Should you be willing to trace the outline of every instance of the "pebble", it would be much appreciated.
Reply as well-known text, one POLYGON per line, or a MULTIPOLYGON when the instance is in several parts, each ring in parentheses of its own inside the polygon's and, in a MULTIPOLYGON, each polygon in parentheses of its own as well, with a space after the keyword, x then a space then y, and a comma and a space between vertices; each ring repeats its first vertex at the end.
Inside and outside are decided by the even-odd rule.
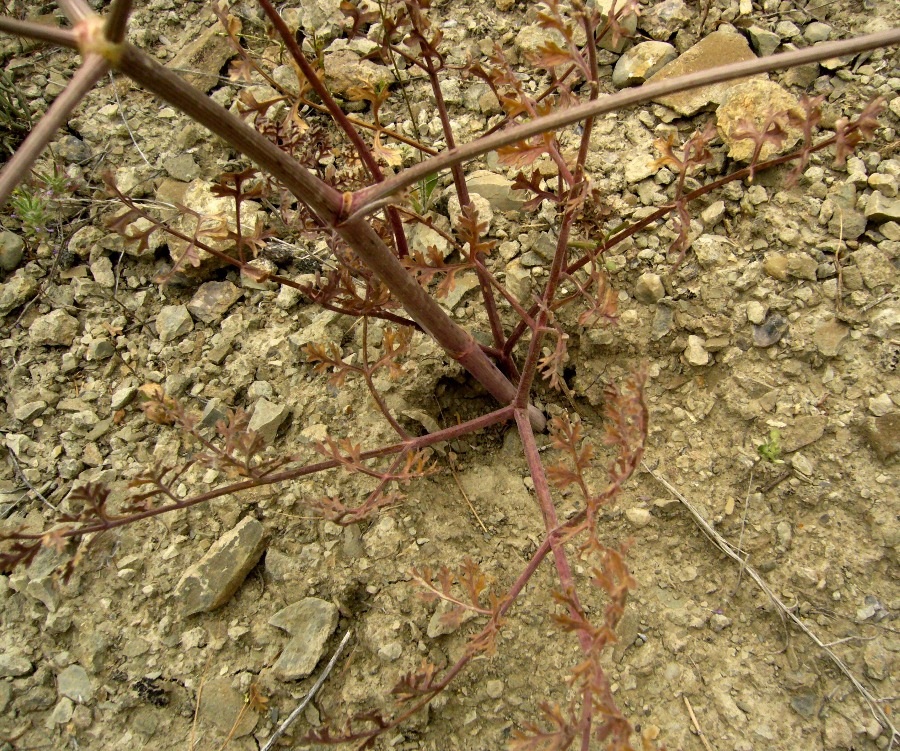
POLYGON ((186 617, 198 613, 211 611, 225 604, 239 587, 249 572, 257 563, 265 549, 266 535, 263 525, 253 518, 246 517, 213 544, 205 555, 185 572, 175 588, 175 594, 181 605, 182 614, 186 617))
POLYGON ((753 341, 755 346, 762 348, 770 347, 780 341, 788 329, 788 324, 784 319, 777 315, 773 314, 762 324, 753 326, 753 341))
POLYGON ((900 452, 900 413, 892 412, 882 416, 868 419, 865 424, 864 433, 870 446, 882 462, 886 462, 893 456, 900 452))
POLYGON ((767 307, 757 301, 750 301, 747 306, 747 317, 749 322, 753 324, 760 325, 764 322, 768 311, 767 307))
POLYGON ((747 29, 752 47, 760 57, 766 57, 773 54, 777 48, 781 45, 781 37, 775 33, 755 25, 747 29))
POLYGON ((817 281, 818 263, 813 257, 806 253, 796 252, 792 252, 787 255, 787 272, 789 276, 796 278, 812 281, 817 281))
POLYGON ((890 412, 895 408, 892 400, 888 394, 884 393, 878 396, 868 399, 868 407, 870 412, 877 417, 882 417, 890 412))
POLYGON ((41 415, 48 408, 48 402, 41 400, 37 400, 20 405, 13 410, 13 415, 16 420, 23 422, 28 422, 41 415))
POLYGON ((865 217, 870 220, 877 222, 881 222, 896 221, 900 220, 900 198, 895 197, 891 198, 880 192, 875 192, 869 195, 865 211, 865 217))
POLYGON ((115 276, 111 259, 103 255, 90 264, 90 271, 96 283, 103 288, 112 289, 115 287, 115 276))
POLYGON ((646 272, 638 278, 635 287, 635 298, 642 303, 652 305, 656 303, 666 295, 662 279, 658 274, 646 272))
POLYGON ((166 305, 161 308, 156 319, 156 325, 157 333, 161 342, 166 343, 190 332, 194 326, 190 313, 185 305, 166 305))
POLYGON ((6 230, 0 231, 0 269, 7 271, 12 271, 17 268, 21 262, 24 255, 24 242, 20 236, 13 232, 6 230))
POLYGON ((63 310, 58 309, 35 319, 29 328, 29 338, 33 344, 52 346, 71 346, 80 330, 80 325, 77 319, 63 310))
POLYGON ((503 680, 488 680, 485 685, 485 689, 487 696, 493 699, 499 699, 503 694, 505 686, 503 680))
POLYGON ((92 681, 86 670, 78 664, 73 664, 62 670, 57 677, 57 686, 58 694, 79 703, 89 703, 93 698, 95 689, 92 681))
POLYGON ((821 355, 825 357, 836 357, 843 343, 849 335, 849 328, 833 319, 819 326, 814 333, 812 338, 814 344, 821 355))
POLYGON ((652 522, 652 514, 648 509, 637 507, 626 509, 625 515, 629 522, 636 528, 644 528, 652 522))
MULTIPOLYGON (((214 677, 204 683, 197 710, 198 720, 217 728, 231 739, 241 738, 250 734, 255 728, 259 719, 258 713, 252 706, 248 705, 242 692, 233 687, 233 678, 230 676, 214 677)), ((233 744, 239 748, 247 748, 247 745, 233 744)))
POLYGON ((132 386, 127 386, 117 389, 111 396, 110 407, 112 411, 115 411, 123 408, 133 401, 137 393, 137 388, 132 386))
POLYGON ((715 613, 710 617, 709 624, 711 629, 715 632, 719 633, 732 624, 732 619, 720 613, 715 613))
POLYGON ((651 76, 677 57, 677 50, 671 45, 665 42, 657 41, 648 41, 636 45, 627 50, 618 60, 613 71, 612 84, 618 88, 641 85, 651 76))
MULTIPOLYGON (((775 82, 755 79, 734 85, 723 97, 722 103, 716 110, 717 131, 728 149, 729 156, 737 161, 749 162, 757 145, 749 138, 738 138, 735 134, 744 128, 748 120, 758 128, 762 128, 772 111, 786 110, 799 111, 799 102, 791 93, 775 82)), ((764 160, 789 150, 794 147, 803 135, 799 126, 785 122, 784 141, 779 145, 767 140, 758 157, 764 160)))
POLYGON ((684 354, 685 358, 688 363, 695 366, 706 366, 709 362, 709 354, 705 347, 705 339, 695 335, 689 335, 687 345, 684 354))
POLYGON ((19 654, 13 654, 7 651, 0 653, 0 678, 10 678, 19 677, 31 673, 33 669, 33 665, 31 661, 25 657, 19 654))
POLYGON ((261 398, 256 403, 248 427, 261 435, 266 444, 270 444, 274 441, 279 429, 290 413, 290 409, 286 405, 261 398))
POLYGON ((288 632, 291 637, 274 666, 274 673, 284 680, 298 680, 310 674, 324 654, 326 642, 336 628, 338 621, 338 608, 332 603, 318 598, 308 597, 284 608, 270 618, 269 624, 288 632))
POLYGON ((791 466, 801 474, 807 477, 812 477, 814 470, 814 465, 809 459, 799 452, 792 455, 791 460, 791 466))
MULTIPOLYGON (((623 33, 616 37, 611 30, 602 36, 597 44, 600 48, 611 52, 620 53, 628 46, 637 29, 638 18, 634 11, 626 14, 619 14, 618 21, 623 33)), ((623 7, 621 0, 593 0, 592 6, 600 13, 600 25, 604 24, 613 9, 618 10, 623 7)))
POLYGON ((788 281, 788 261, 787 257, 779 253, 773 252, 766 255, 763 264, 763 269, 767 275, 780 281, 788 281))
POLYGON ((186 153, 171 155, 163 161, 163 167, 170 177, 181 182, 190 182, 196 179, 200 176, 200 172, 198 164, 191 155, 186 153))
POLYGON ((203 323, 211 324, 221 319, 231 306, 235 304, 243 295, 242 290, 228 280, 220 282, 206 282, 199 287, 186 307, 192 316, 203 323))
POLYGON ((694 13, 683 0, 664 0, 651 4, 642 11, 639 21, 640 28, 655 40, 666 40, 673 36, 676 30, 685 27, 694 17, 694 13))
POLYGON ((91 342, 88 347, 87 354, 87 360, 95 362, 108 359, 114 355, 116 350, 112 342, 106 338, 102 338, 91 342))
POLYGON ((724 215, 726 208, 723 200, 719 200, 712 203, 703 210, 700 215, 702 221, 706 230, 711 229, 720 222, 724 215))
POLYGON ((826 41, 832 33, 832 27, 826 23, 815 21, 807 25, 803 33, 804 38, 809 44, 813 44, 826 41))

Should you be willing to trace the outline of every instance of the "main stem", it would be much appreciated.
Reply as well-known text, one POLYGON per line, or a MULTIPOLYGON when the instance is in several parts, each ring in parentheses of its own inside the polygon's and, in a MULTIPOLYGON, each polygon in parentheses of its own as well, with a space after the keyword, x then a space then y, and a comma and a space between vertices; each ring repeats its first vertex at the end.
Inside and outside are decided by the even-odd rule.
MULTIPOLYGON (((510 404, 516 397, 517 389, 486 355, 468 333, 451 320, 447 313, 412 277, 365 219, 361 217, 344 220, 344 196, 313 175, 240 119, 211 100, 134 46, 123 43, 116 67, 138 83, 209 129, 247 156, 281 182, 327 226, 339 235, 380 278, 413 319, 502 404, 510 404)), ((531 407, 528 416, 536 429, 543 430, 546 421, 537 408, 531 407)))

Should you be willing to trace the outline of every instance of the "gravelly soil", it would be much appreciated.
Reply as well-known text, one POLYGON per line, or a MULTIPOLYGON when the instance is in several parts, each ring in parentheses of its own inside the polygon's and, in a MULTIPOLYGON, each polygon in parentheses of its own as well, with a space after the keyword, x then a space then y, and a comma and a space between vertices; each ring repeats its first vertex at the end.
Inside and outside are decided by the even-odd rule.
MULTIPOLYGON (((896 54, 884 51, 816 69, 770 76, 791 92, 825 95, 825 124, 854 113, 877 94, 889 100, 874 141, 838 169, 829 154, 815 155, 797 187, 783 188, 784 173, 758 175, 753 184, 733 184, 696 207, 697 238, 683 265, 667 254, 672 225, 639 235, 606 259, 619 297, 619 326, 580 330, 572 319, 566 395, 545 389, 539 399, 550 414, 578 410, 590 436, 600 443, 602 384, 646 364, 651 423, 646 466, 603 520, 605 541, 628 542, 628 560, 638 584, 607 664, 617 699, 638 733, 681 749, 885 749, 891 735, 822 648, 788 622, 745 571, 716 548, 656 476, 669 480, 723 538, 740 548, 777 597, 834 652, 889 716, 897 654, 900 420, 898 262, 900 258, 899 159, 900 79, 896 54)), ((542 539, 542 524, 514 430, 493 428, 436 453, 440 472, 407 487, 407 501, 370 523, 342 528, 310 517, 303 500, 324 493, 361 499, 372 485, 355 475, 335 474, 219 500, 105 535, 89 548, 68 585, 53 574, 59 560, 49 550, 29 569, 0 576, 0 738, 7 748, 220 748, 257 749, 303 697, 348 628, 352 645, 287 737, 298 737, 328 717, 386 706, 391 686, 425 659, 443 667, 459 657, 477 622, 434 637, 433 609, 410 584, 410 567, 453 565, 470 556, 501 585, 513 580, 542 539), (182 575, 244 518, 262 523, 264 555, 222 608, 186 616, 182 575), (276 666, 291 636, 269 622, 275 614, 307 597, 325 602, 318 668, 306 678, 288 680, 276 666), (245 709, 251 685, 269 702, 245 709)), ((6 405, 0 416, 8 457, 0 470, 0 506, 6 525, 42 529, 72 504, 71 490, 87 482, 107 482, 117 498, 142 468, 185 459, 192 446, 181 432, 149 422, 134 397, 137 387, 155 382, 198 413, 270 403, 277 414, 270 452, 305 451, 328 434, 376 446, 393 435, 360 382, 336 389, 313 371, 301 348, 310 341, 336 340, 348 356, 360 343, 359 325, 229 269, 202 269, 162 287, 152 281, 172 263, 163 244, 139 256, 103 225, 114 210, 95 175, 111 168, 120 188, 149 201, 179 201, 235 162, 224 145, 121 79, 92 93, 55 149, 81 186, 49 240, 29 236, 9 213, 2 225, 25 237, 24 257, 4 272, 0 302, 24 285, 27 294, 4 311, 0 358, 6 405), (226 310, 198 313, 195 294, 208 281, 227 282, 213 297, 234 299, 226 310)), ((378 740, 379 749, 502 749, 513 730, 534 719, 540 702, 568 702, 566 676, 580 653, 552 622, 555 573, 545 564, 528 587, 501 635, 497 657, 477 660, 427 712, 378 740)), ((611 226, 671 197, 671 176, 632 173, 635 158, 654 159, 653 140, 674 130, 686 135, 713 115, 680 116, 657 104, 602 120, 589 163, 612 208, 611 226)), ((900 13, 890 1, 804 8, 766 1, 762 7, 684 6, 688 21, 670 40, 680 53, 724 23, 772 34, 782 50, 829 25, 832 38, 898 25, 900 13)), ((417 336, 401 382, 378 381, 392 410, 418 432, 487 412, 493 404, 428 342, 417 336)), ((534 8, 498 1, 495 5, 444 3, 436 11, 456 62, 484 54, 483 29, 490 28, 511 54, 521 54, 521 30, 535 25, 534 8)), ((553 213, 508 211, 495 204, 490 233, 501 244, 496 270, 524 291, 541 277, 540 252, 553 213)), ((213 24, 202 3, 138 3, 132 39, 167 61, 213 24)), ((4 65, 31 98, 51 98, 74 65, 68 56, 4 43, 4 65)), ((463 139, 477 136, 492 115, 490 102, 464 83, 447 98, 463 139)), ((291 235, 290 253, 275 255, 281 273, 296 279, 319 267, 324 245, 291 235)), ((225 481, 225 474, 196 467, 184 475, 177 493, 200 492, 225 481)), ((466 327, 485 323, 473 290, 447 304, 466 327)), ((382 111, 382 121, 410 133, 409 116, 397 96, 382 111)), ((435 222, 449 226, 446 182, 434 193, 435 222)), ((262 28, 249 2, 237 8, 248 36, 262 28)), ((223 80, 212 97, 231 105, 240 89, 223 80)), ((212 54, 187 66, 218 74, 221 62, 212 54)), ((326 46, 334 35, 327 12, 316 23, 326 46)), ((560 496, 561 516, 577 509, 577 497, 560 496)), ((470 168, 506 172, 491 156, 470 168)), ((433 120, 424 108, 418 123, 429 134, 433 120)), ((424 83, 411 81, 414 102, 424 83)))

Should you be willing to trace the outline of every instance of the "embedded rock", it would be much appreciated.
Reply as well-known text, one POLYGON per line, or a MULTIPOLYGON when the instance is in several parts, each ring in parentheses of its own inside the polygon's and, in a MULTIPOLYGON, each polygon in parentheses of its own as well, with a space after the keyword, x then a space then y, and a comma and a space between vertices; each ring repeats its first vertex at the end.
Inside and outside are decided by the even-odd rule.
MULTIPOLYGON (((748 162, 753 156, 756 145, 751 138, 740 138, 737 134, 746 127, 747 120, 760 131, 765 127, 768 119, 773 113, 784 111, 795 112, 799 117, 803 117, 798 100, 785 89, 776 83, 764 80, 756 79, 740 83, 726 92, 716 112, 717 128, 722 139, 729 149, 729 156, 737 161, 748 162)), ((758 158, 764 160, 792 149, 802 137, 802 130, 788 122, 787 118, 783 116, 781 124, 786 136, 780 146, 768 141, 764 143, 758 158)))
POLYGON ((333 603, 317 598, 310 597, 288 606, 277 613, 269 620, 269 624, 288 632, 292 637, 282 652, 274 667, 274 673, 284 680, 298 680, 310 674, 323 655, 326 642, 336 628, 338 621, 338 609, 333 603))
POLYGON ((34 320, 29 329, 29 338, 33 344, 52 346, 71 346, 80 329, 80 325, 77 319, 62 310, 55 310, 34 320))
POLYGON ((617 62, 612 75, 612 83, 619 88, 641 85, 651 76, 677 57, 677 51, 673 46, 667 43, 658 41, 650 41, 636 45, 625 52, 617 62))

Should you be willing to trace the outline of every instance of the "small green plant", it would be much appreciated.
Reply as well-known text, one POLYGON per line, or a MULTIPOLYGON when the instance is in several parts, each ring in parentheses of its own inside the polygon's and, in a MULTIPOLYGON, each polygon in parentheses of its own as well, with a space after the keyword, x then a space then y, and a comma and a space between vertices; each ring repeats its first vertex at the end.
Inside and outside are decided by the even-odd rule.
POLYGON ((33 118, 33 111, 26 98, 10 76, 6 71, 0 70, 0 149, 6 154, 13 154, 20 144, 31 130, 33 118))
POLYGON ((773 464, 783 464, 784 462, 781 458, 782 447, 781 446, 781 432, 777 429, 772 429, 769 433, 768 438, 765 442, 757 446, 757 451, 763 459, 773 464))
POLYGON ((37 173, 33 180, 16 188, 10 200, 11 214, 21 225, 21 231, 27 238, 40 241, 53 235, 61 219, 61 199, 72 192, 75 186, 70 178, 62 171, 58 165, 54 164, 52 173, 37 173))

